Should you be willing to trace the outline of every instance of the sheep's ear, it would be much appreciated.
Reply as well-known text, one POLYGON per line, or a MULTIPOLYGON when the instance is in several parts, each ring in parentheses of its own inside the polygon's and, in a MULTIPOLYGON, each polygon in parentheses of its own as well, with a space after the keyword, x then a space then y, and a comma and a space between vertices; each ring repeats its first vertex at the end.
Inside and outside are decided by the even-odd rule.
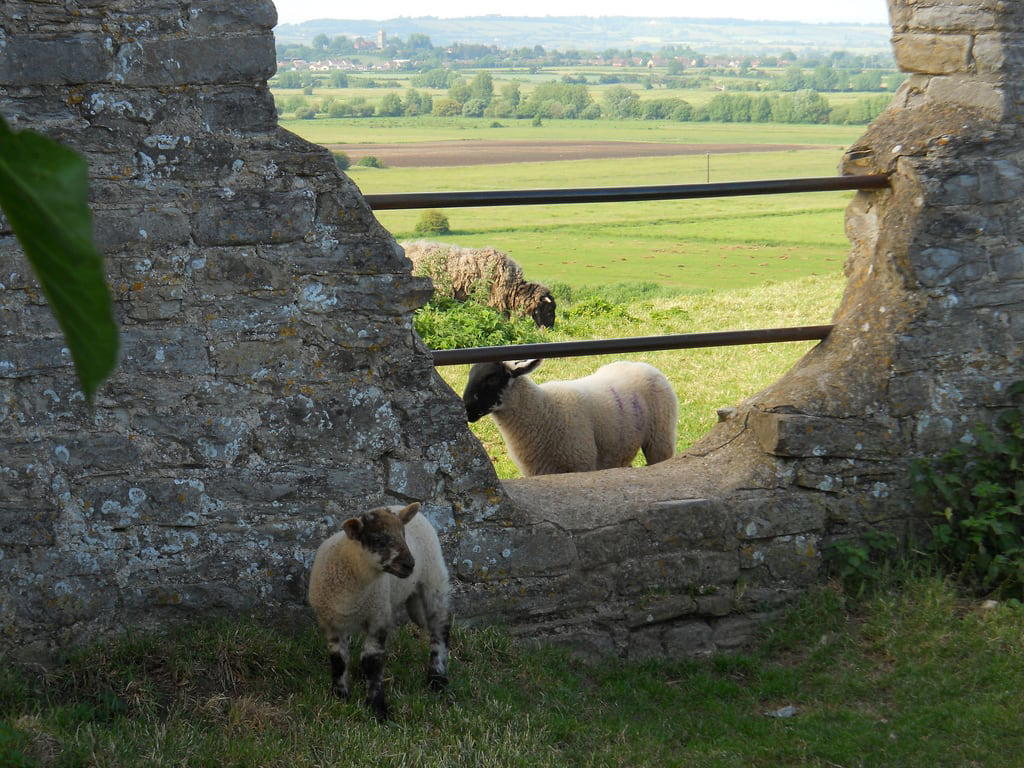
POLYGON ((404 525, 409 523, 419 510, 421 506, 420 502, 415 502, 405 507, 398 512, 398 516, 404 525))
POLYGON ((544 303, 554 303, 554 302, 553 298, 549 295, 545 295, 541 297, 540 301, 544 303))
POLYGON ((343 529, 350 539, 354 540, 358 540, 363 529, 364 525, 362 520, 358 518, 350 518, 341 525, 343 529))
POLYGON ((516 377, 528 374, 535 370, 542 362, 541 357, 536 359, 526 360, 508 361, 503 364, 512 376, 516 377))

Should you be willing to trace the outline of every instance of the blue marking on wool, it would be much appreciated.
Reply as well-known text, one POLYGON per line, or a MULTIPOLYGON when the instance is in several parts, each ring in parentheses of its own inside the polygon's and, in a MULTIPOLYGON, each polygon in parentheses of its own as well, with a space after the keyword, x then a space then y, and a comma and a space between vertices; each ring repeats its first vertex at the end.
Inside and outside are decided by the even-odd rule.
POLYGON ((643 430, 644 414, 643 408, 638 395, 635 391, 631 397, 631 401, 633 408, 634 424, 638 432, 643 430))
POLYGON ((619 395, 614 387, 610 387, 609 390, 614 398, 617 406, 620 413, 624 413, 624 405, 619 395))

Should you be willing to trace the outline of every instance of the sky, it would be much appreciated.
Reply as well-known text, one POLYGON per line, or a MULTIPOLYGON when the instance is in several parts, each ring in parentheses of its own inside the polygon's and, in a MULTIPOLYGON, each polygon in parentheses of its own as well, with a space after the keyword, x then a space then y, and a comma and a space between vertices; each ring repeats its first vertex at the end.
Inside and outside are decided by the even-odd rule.
POLYGON ((858 2, 829 2, 825 0, 745 0, 631 0, 627 3, 603 0, 468 0, 378 0, 372 3, 339 2, 335 0, 275 0, 280 23, 292 23, 321 18, 386 20, 401 16, 414 17, 420 16, 453 17, 494 14, 522 16, 612 16, 616 15, 666 17, 729 18, 759 20, 822 22, 888 23, 886 0, 862 0, 858 2))

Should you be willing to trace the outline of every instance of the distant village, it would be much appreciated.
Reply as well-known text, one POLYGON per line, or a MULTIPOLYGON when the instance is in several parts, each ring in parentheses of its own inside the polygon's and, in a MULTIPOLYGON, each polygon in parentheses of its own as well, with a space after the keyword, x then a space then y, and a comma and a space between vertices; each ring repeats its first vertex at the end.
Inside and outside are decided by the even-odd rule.
POLYGON ((624 68, 658 68, 674 65, 689 68, 747 69, 777 65, 779 57, 771 57, 771 61, 763 62, 761 58, 720 55, 698 55, 689 50, 675 55, 634 51, 608 53, 547 51, 540 47, 503 51, 494 46, 458 45, 421 50, 424 55, 419 59, 411 57, 382 58, 382 54, 405 47, 401 40, 389 40, 385 30, 381 28, 373 40, 358 36, 346 41, 352 52, 315 58, 297 58, 283 53, 328 54, 314 46, 279 46, 278 71, 315 72, 347 71, 356 72, 379 71, 411 71, 420 67, 423 58, 435 62, 440 54, 448 66, 461 67, 487 66, 480 62, 482 58, 513 56, 517 66, 565 65, 624 68), (358 57, 360 53, 373 54, 368 60, 358 57))

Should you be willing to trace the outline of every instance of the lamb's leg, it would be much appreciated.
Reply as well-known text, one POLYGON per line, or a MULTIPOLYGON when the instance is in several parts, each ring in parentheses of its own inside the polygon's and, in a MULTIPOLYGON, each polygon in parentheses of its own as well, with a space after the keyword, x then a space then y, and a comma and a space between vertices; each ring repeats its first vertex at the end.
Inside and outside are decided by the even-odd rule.
POLYGON ((329 658, 331 670, 332 690, 335 695, 343 699, 349 699, 350 693, 348 670, 349 664, 349 636, 338 636, 328 637, 328 644, 329 658))
POLYGON ((428 628, 422 594, 422 588, 418 588, 406 601, 406 609, 411 620, 419 627, 425 630, 428 628))
POLYGON ((369 631, 364 642, 360 663, 362 671, 367 682, 366 704, 372 711, 378 721, 385 721, 388 716, 388 708, 383 687, 383 672, 384 652, 388 634, 387 627, 375 627, 369 631))
POLYGON ((447 602, 443 596, 435 594, 431 596, 424 595, 423 602, 425 608, 428 627, 430 634, 430 655, 427 678, 428 686, 431 690, 438 691, 446 687, 448 683, 447 667, 448 653, 452 617, 447 602))

